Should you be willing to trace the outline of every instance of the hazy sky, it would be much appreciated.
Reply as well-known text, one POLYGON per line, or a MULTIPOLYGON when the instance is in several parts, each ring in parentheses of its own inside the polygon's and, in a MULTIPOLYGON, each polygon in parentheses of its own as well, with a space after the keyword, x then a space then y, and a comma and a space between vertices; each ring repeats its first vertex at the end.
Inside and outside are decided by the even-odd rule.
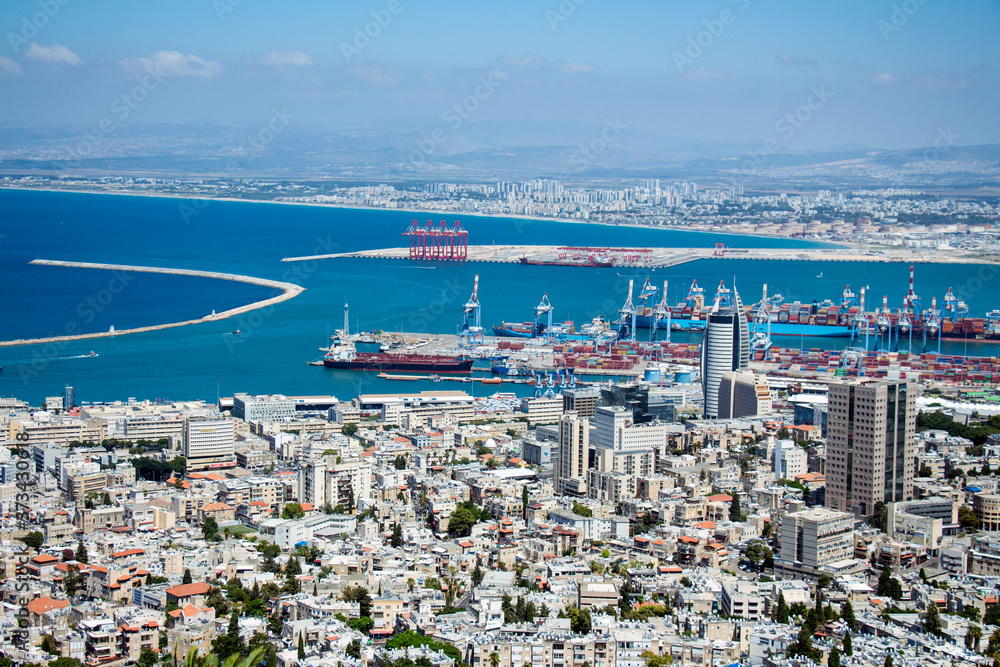
POLYGON ((945 131, 958 144, 1000 143, 1000 3, 996 0, 944 0, 789 2, 753 0, 614 2, 603 0, 474 1, 394 0, 273 2, 265 0, 144 0, 139 2, 88 0, 4 0, 0 6, 0 121, 80 124, 97 127, 102 122, 244 121, 269 118, 274 108, 287 110, 297 122, 368 123, 396 129, 422 129, 463 116, 463 122, 526 120, 602 122, 616 118, 631 128, 694 141, 776 141, 787 150, 820 149, 849 145, 892 148, 929 146, 945 131))

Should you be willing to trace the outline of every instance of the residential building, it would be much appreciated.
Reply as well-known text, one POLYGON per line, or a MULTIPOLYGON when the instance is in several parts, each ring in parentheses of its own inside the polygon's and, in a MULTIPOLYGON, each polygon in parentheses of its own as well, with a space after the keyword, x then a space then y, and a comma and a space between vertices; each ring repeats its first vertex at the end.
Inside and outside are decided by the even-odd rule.
POLYGON ((902 502, 913 498, 916 408, 914 393, 905 381, 860 379, 830 384, 828 396, 828 430, 826 472, 826 507, 840 511, 851 511, 866 517, 872 515, 876 503, 902 502))

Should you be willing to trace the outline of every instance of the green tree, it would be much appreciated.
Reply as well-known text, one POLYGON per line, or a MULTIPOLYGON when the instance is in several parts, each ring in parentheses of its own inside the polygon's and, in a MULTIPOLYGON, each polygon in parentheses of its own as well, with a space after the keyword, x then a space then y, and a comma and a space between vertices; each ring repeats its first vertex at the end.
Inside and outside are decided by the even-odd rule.
POLYGON ((828 658, 827 667, 841 667, 841 657, 840 653, 835 646, 831 651, 828 658))
POLYGON ((742 512, 739 494, 734 491, 732 497, 733 498, 730 505, 729 517, 731 521, 740 522, 745 518, 742 512))
POLYGON ((477 563, 471 575, 472 583, 473 587, 478 587, 481 583, 484 577, 484 573, 483 572, 477 563))
POLYGON ((472 526, 477 522, 477 518, 473 512, 467 508, 463 507, 459 507, 454 510, 450 516, 448 526, 448 534, 455 536, 468 536, 471 532, 472 526))
POLYGON ((40 647, 43 651, 52 655, 59 655, 59 649, 55 640, 51 633, 43 635, 40 647))
POLYGON ((592 513, 591 509, 575 501, 574 500, 572 508, 572 512, 577 515, 584 517, 591 517, 592 513))
POLYGON ((775 616, 775 622, 783 624, 788 622, 789 616, 789 608, 782 592, 779 592, 779 596, 775 616))
POLYGON ((351 602, 359 602, 359 616, 364 617, 370 617, 372 599, 368 590, 361 586, 348 586, 343 591, 341 596, 344 601, 351 602))
POLYGON ((282 510, 282 519, 298 519, 304 517, 305 513, 300 503, 292 502, 287 504, 286 504, 282 510))
POLYGON ((286 564, 284 572, 285 576, 285 583, 283 589, 284 592, 293 594, 301 591, 301 586, 297 578, 302 572, 301 566, 298 559, 294 556, 291 556, 286 564))
POLYGON ((884 667, 893 667, 894 664, 893 661, 891 653, 889 653, 888 655, 887 653, 884 663, 884 667))
POLYGON ((45 540, 43 533, 36 531, 31 531, 19 539, 23 542, 30 548, 37 550, 44 544, 45 540))
POLYGON ((744 552, 745 557, 754 565, 757 566, 769 557, 773 558, 773 553, 769 547, 763 542, 759 540, 754 540, 747 545, 744 552))
POLYGON ((848 628, 853 629, 856 621, 855 616, 851 602, 848 599, 842 606, 840 615, 843 622, 847 624, 848 628))
POLYGON ((82 584, 82 577, 77 566, 73 564, 67 565, 67 573, 64 579, 64 590, 69 598, 74 597, 82 584))
POLYGON ((958 519, 961 526, 965 528, 977 530, 980 528, 981 520, 969 506, 964 504, 959 507, 958 519))
POLYGON ((982 637, 982 629, 980 626, 972 624, 969 628, 966 635, 966 644, 970 651, 977 651, 982 637))
POLYGON ((156 664, 158 657, 156 653, 150 649, 144 647, 137 662, 139 667, 152 667, 156 664))
POLYGON ((304 645, 303 634, 299 634, 298 641, 297 652, 297 656, 298 660, 304 660, 306 656, 304 645))
POLYGON ((88 563, 89 559, 89 556, 86 548, 81 540, 79 543, 74 556, 75 560, 81 563, 88 563))
POLYGON ((526 485, 522 487, 522 518, 526 521, 528 517, 529 497, 529 493, 526 485))
POLYGON ((358 429, 358 424, 345 424, 342 428, 342 433, 349 437, 353 436, 357 433, 358 429))
POLYGON ((361 656, 361 645, 358 639, 353 639, 348 645, 345 650, 345 653, 350 657, 356 660, 360 660, 361 656))
POLYGON ((202 523, 202 528, 203 538, 207 541, 215 541, 215 539, 218 535, 219 529, 216 519, 213 517, 209 517, 202 523))
POLYGON ((391 539, 391 546, 394 548, 398 548, 402 546, 403 542, 402 533, 402 529, 399 523, 393 523, 393 529, 391 539))
POLYGON ((394 468, 401 471, 406 469, 407 466, 406 457, 400 454, 394 458, 394 468))
POLYGON ((875 503, 872 514, 868 519, 868 523, 872 526, 885 533, 887 529, 887 508, 885 502, 879 501, 875 503))
POLYGON ((923 630, 927 633, 935 635, 939 635, 941 631, 941 624, 937 604, 932 601, 930 601, 927 606, 923 621, 923 630))
POLYGON ((182 585, 191 584, 193 580, 192 575, 189 569, 185 568, 182 579, 182 585))
POLYGON ((845 634, 844 639, 844 654, 848 656, 853 656, 853 644, 851 632, 849 629, 845 634))
POLYGON ((217 655, 220 660, 224 661, 231 656, 238 655, 243 652, 245 645, 239 630, 239 614, 234 608, 230 615, 227 631, 225 634, 213 640, 212 645, 213 653, 217 655))
POLYGON ((880 574, 877 587, 877 595, 881 597, 889 597, 891 589, 891 567, 889 564, 885 564, 880 574))
POLYGON ((566 611, 571 623, 571 631, 577 634, 589 634, 592 626, 590 609, 581 609, 574 607, 569 607, 566 611))

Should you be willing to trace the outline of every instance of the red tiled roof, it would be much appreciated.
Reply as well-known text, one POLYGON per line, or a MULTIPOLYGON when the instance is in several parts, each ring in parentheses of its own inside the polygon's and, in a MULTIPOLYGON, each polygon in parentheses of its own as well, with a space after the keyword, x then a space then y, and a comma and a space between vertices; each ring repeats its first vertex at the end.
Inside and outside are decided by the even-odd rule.
POLYGON ((62 609, 68 607, 70 603, 69 600, 64 599, 60 600, 55 600, 47 596, 43 596, 33 600, 28 603, 27 607, 30 613, 35 614, 41 614, 53 609, 62 609))
POLYGON ((144 549, 138 548, 132 548, 134 549, 123 550, 125 551, 113 552, 111 555, 115 558, 120 558, 135 555, 141 555, 145 553, 144 549))
POLYGON ((733 499, 733 497, 726 494, 717 494, 708 497, 707 500, 710 502, 731 502, 733 499))
POLYGON ((187 597, 197 595, 204 595, 208 593, 211 587, 207 582, 194 582, 190 584, 184 584, 166 589, 167 593, 179 598, 187 597))
POLYGON ((39 554, 32 559, 32 562, 38 565, 47 565, 58 562, 58 558, 55 557, 48 554, 39 554))

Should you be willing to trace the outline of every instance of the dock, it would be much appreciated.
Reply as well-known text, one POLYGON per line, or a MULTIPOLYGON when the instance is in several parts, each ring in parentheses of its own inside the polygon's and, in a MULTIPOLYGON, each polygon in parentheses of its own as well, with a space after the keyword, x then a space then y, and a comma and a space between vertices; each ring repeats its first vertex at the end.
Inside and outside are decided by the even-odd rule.
MULTIPOLYGON (((466 262, 591 267, 651 268, 665 268, 708 259, 721 259, 843 262, 914 263, 912 251, 907 248, 632 248, 576 248, 563 246, 507 245, 469 245, 466 262)), ((409 247, 397 247, 355 252, 326 254, 283 258, 282 262, 298 262, 345 258, 358 258, 388 260, 411 260, 409 247)), ((953 249, 946 252, 929 250, 920 257, 920 263, 999 264, 996 258, 978 256, 962 250, 953 249)), ((435 260, 419 260, 424 264, 431 262, 444 264, 455 263, 456 260, 439 259, 435 260)))

